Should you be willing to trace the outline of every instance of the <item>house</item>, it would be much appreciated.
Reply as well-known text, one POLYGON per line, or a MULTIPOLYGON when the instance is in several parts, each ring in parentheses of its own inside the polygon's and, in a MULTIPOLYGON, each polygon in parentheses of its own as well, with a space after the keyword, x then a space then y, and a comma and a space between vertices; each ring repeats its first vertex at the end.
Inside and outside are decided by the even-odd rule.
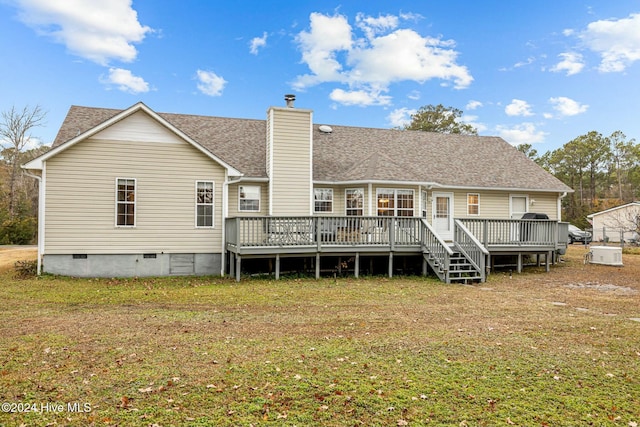
POLYGON ((566 224, 561 222, 561 199, 572 190, 500 138, 314 124, 312 110, 294 107, 295 96, 287 95, 285 106, 268 108, 266 120, 259 120, 158 113, 140 102, 124 110, 71 106, 50 151, 22 166, 40 180, 39 259, 46 273, 79 276, 117 276, 234 274, 239 279, 243 261, 263 259, 278 277, 281 262, 300 257, 320 275, 323 262, 349 263, 355 274, 385 264, 391 276, 398 263, 419 257, 424 274, 429 268, 443 280, 483 280, 493 255, 510 254, 517 256, 520 271, 524 254, 546 255, 546 268, 566 242, 566 224), (521 220, 524 213, 533 211, 547 214, 550 220, 521 220))
POLYGON ((587 216, 588 221, 592 224, 593 230, 593 241, 608 242, 637 241, 640 228, 640 202, 632 202, 626 204, 591 214, 587 216))

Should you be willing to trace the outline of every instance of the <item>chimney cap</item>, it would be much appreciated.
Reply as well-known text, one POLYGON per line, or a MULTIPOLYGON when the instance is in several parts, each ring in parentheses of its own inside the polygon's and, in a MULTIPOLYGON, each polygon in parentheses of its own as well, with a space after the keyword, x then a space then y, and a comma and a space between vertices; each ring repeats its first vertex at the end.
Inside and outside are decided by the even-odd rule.
POLYGON ((285 94, 284 99, 286 102, 287 107, 292 108, 293 108, 294 105, 293 104, 296 98, 295 94, 285 94))

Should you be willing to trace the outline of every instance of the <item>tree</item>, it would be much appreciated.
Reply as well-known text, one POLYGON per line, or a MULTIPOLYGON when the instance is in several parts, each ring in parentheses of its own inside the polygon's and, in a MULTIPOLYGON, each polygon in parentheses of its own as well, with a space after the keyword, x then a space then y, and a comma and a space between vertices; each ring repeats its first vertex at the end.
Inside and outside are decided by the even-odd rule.
POLYGON ((611 154, 610 161, 610 174, 616 181, 618 193, 617 196, 622 201, 632 201, 634 197, 633 191, 623 191, 629 187, 629 177, 633 168, 640 160, 640 150, 633 139, 626 141, 626 135, 620 131, 616 131, 609 137, 611 154))
POLYGON ((44 125, 46 113, 42 110, 40 106, 36 105, 33 109, 27 106, 21 110, 17 110, 14 106, 8 111, 1 112, 0 129, 0 144, 7 147, 2 151, 2 155, 6 162, 9 169, 8 210, 9 218, 13 219, 16 213, 17 203, 17 199, 16 189, 18 181, 21 177, 20 160, 23 151, 32 137, 30 133, 33 128, 44 125))
POLYGON ((533 149, 531 144, 520 144, 516 146, 516 149, 524 154, 530 159, 536 161, 537 157, 538 159, 538 154, 537 150, 533 149))
POLYGON ((430 105, 421 107, 416 113, 411 115, 411 123, 403 127, 404 130, 417 130, 450 134, 454 134, 477 135, 478 133, 476 128, 459 120, 463 112, 461 110, 451 107, 444 107, 441 103, 436 106, 430 105))

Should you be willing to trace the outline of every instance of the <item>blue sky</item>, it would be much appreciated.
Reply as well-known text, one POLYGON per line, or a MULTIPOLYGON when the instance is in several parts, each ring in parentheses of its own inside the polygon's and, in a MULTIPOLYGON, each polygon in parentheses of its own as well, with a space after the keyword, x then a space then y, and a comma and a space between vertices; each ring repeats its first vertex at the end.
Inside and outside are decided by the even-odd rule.
POLYGON ((264 119, 269 105, 284 105, 283 94, 296 93, 296 107, 313 109, 315 123, 387 128, 402 125, 420 106, 441 104, 464 110, 463 120, 477 127, 482 135, 499 135, 512 144, 529 143, 542 154, 594 129, 606 136, 618 130, 640 141, 640 0, 422 1, 308 1, 30 0, 0 0, 0 50, 4 59, 0 72, 0 111, 39 104, 47 113, 47 125, 32 132, 45 145, 51 144, 70 105, 78 105, 125 109, 141 100, 154 111, 264 119))

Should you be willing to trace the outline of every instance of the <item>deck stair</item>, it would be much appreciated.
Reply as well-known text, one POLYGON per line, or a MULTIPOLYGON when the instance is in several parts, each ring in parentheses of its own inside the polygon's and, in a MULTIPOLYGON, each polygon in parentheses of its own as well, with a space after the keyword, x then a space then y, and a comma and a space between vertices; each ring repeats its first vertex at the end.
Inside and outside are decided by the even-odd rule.
POLYGON ((423 220, 423 238, 422 247, 423 257, 440 280, 446 283, 458 282, 484 282, 486 278, 484 270, 486 250, 473 238, 462 224, 456 222, 456 233, 467 237, 461 245, 457 242, 451 245, 444 241, 427 222, 423 220), (474 257, 482 261, 474 260, 472 249, 481 252, 474 257))
POLYGON ((463 283, 481 281, 484 279, 478 268, 468 259, 461 252, 453 251, 448 260, 449 264, 448 269, 445 261, 436 257, 428 251, 423 251, 424 258, 441 281, 448 283, 463 283))

